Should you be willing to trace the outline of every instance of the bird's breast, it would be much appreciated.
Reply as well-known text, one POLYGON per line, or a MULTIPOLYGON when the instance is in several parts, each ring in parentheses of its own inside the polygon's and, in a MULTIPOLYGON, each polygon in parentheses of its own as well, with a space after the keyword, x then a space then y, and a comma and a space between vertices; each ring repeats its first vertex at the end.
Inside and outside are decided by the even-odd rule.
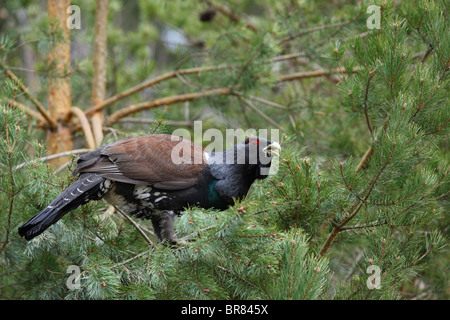
POLYGON ((220 196, 214 188, 218 181, 218 180, 212 178, 208 185, 207 198, 207 208, 225 209, 228 205, 220 196))

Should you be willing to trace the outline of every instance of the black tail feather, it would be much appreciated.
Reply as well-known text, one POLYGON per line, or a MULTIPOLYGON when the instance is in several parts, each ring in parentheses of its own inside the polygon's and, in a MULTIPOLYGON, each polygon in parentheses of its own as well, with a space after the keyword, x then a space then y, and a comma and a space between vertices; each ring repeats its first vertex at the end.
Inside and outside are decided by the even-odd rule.
POLYGON ((85 173, 80 175, 79 179, 58 196, 53 202, 23 225, 18 229, 19 235, 23 237, 27 240, 30 240, 40 234, 63 217, 67 213, 92 200, 99 200, 107 190, 103 183, 106 180, 97 174, 85 173))

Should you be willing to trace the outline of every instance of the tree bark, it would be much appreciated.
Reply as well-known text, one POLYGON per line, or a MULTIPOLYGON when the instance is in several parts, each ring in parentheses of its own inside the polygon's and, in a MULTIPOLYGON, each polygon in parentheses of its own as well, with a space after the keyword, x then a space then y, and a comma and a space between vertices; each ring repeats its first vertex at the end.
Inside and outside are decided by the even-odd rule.
MULTIPOLYGON (((109 0, 97 0, 96 16, 95 23, 94 56, 93 61, 93 75, 92 96, 91 100, 93 106, 97 105, 103 102, 105 98, 106 82, 106 73, 107 67, 106 63, 107 49, 107 39, 108 5, 109 0)), ((103 137, 103 123, 104 121, 102 112, 95 112, 91 117, 92 128, 97 148, 102 143, 103 137)))
MULTIPOLYGON (((48 79, 48 91, 47 95, 48 103, 48 111, 51 118, 57 120, 57 127, 48 129, 47 134, 47 150, 49 155, 68 151, 73 149, 72 134, 70 129, 65 122, 65 118, 70 114, 71 106, 70 64, 70 30, 66 24, 68 17, 67 9, 70 5, 70 0, 48 0, 48 14, 49 22, 54 33, 62 35, 62 40, 55 43, 48 56, 48 63, 54 68, 55 76, 48 79)), ((68 156, 51 160, 50 164, 56 167, 61 166, 69 160, 68 156)))

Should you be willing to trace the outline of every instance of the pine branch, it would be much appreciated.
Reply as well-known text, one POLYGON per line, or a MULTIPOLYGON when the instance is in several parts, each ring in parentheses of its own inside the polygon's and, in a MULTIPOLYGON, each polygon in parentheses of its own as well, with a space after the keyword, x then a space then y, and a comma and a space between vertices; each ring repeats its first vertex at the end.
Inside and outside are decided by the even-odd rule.
POLYGON ((237 279, 245 283, 254 288, 257 288, 258 290, 258 287, 244 278, 235 273, 230 270, 223 267, 219 265, 218 264, 217 268, 233 276, 237 279))
POLYGON ((428 255, 435 246, 437 244, 433 243, 432 243, 430 247, 428 249, 422 256, 417 259, 411 264, 403 267, 402 269, 406 269, 414 266, 420 261, 428 255))
POLYGON ((417 26, 413 24, 408 15, 405 11, 403 14, 408 22, 417 32, 428 46, 429 48, 433 48, 432 44, 431 43, 421 31, 420 28, 425 14, 421 17, 419 22, 417 26))
MULTIPOLYGON (((392 152, 390 156, 383 165, 378 172, 370 184, 369 188, 366 194, 362 199, 358 198, 357 203, 354 204, 349 212, 351 212, 348 217, 345 218, 339 222, 335 224, 333 230, 328 236, 319 253, 319 256, 322 257, 327 252, 331 245, 335 240, 339 233, 341 232, 345 225, 349 223, 358 213, 365 204, 378 180, 381 175, 386 168, 391 162, 393 158, 395 150, 396 144, 393 144, 392 152)), ((349 185, 345 182, 346 186, 349 185)))
POLYGON ((405 208, 402 212, 405 212, 409 210, 425 199, 425 198, 429 196, 433 190, 439 186, 447 175, 448 174, 448 170, 446 170, 436 184, 431 187, 430 190, 429 190, 420 197, 419 200, 405 208))
POLYGON ((9 242, 9 238, 11 230, 11 218, 13 214, 13 208, 15 204, 15 198, 18 193, 16 189, 16 185, 13 166, 14 152, 13 154, 19 136, 18 132, 20 129, 18 125, 16 128, 17 131, 11 145, 9 134, 9 130, 8 126, 11 125, 8 123, 7 112, 4 112, 4 124, 6 140, 5 138, 4 141, 6 147, 7 161, 7 170, 2 174, 9 176, 9 188, 8 193, 10 197, 9 200, 8 212, 6 222, 6 226, 5 237, 0 248, 0 255, 6 247, 9 242))
POLYGON ((449 118, 442 124, 444 125, 442 125, 436 130, 434 132, 428 133, 428 135, 432 135, 438 133, 444 129, 446 127, 450 120, 450 118, 449 118))

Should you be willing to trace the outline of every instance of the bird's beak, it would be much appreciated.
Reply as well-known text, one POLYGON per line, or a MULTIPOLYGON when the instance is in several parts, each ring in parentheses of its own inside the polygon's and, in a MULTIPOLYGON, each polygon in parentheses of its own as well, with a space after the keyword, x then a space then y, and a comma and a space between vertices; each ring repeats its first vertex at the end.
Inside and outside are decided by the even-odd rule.
POLYGON ((275 142, 272 143, 264 148, 263 151, 264 152, 269 156, 271 156, 275 155, 279 157, 281 152, 281 147, 279 143, 275 142), (268 153, 269 150, 271 155, 268 155, 269 151, 268 153))

